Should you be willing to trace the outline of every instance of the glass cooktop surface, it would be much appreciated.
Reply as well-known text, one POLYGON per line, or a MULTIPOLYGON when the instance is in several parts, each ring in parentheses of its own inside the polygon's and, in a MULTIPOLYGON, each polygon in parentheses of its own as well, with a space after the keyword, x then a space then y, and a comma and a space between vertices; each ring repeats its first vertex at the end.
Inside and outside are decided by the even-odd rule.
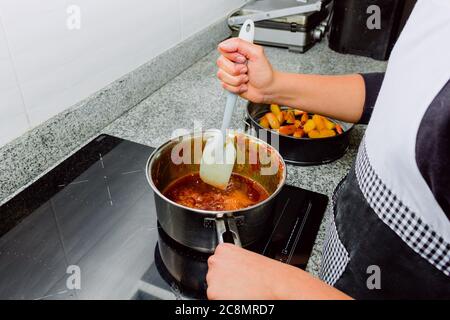
MULTIPOLYGON (((189 275, 200 284, 204 283, 205 262, 207 258, 203 255, 193 255, 159 229, 152 191, 146 180, 145 166, 153 148, 106 135, 101 135, 0 207, 0 299, 179 299, 204 298, 204 292, 182 282, 189 275), (180 264, 200 271, 184 269, 181 274, 172 274, 164 264, 164 258, 175 254, 180 264), (191 258, 192 263, 184 262, 191 258)), ((286 185, 278 197, 271 224, 267 226, 266 237, 249 249, 301 268, 305 267, 311 252, 328 200, 326 196, 286 185)))

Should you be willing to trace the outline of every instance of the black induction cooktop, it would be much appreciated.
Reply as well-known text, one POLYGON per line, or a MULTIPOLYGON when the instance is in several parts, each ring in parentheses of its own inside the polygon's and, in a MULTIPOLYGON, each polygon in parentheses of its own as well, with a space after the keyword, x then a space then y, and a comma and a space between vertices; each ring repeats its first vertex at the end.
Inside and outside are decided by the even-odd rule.
MULTIPOLYGON (((179 299, 204 297, 203 287, 194 287, 191 283, 203 284, 206 256, 190 252, 167 236, 158 226, 153 196, 145 175, 145 163, 154 149, 150 147, 102 134, 12 199, 0 207, 0 299, 179 299), (177 263, 168 267, 163 261, 175 254, 177 263)), ((278 197, 271 224, 267 226, 266 237, 248 249, 302 268, 306 266, 328 200, 326 196, 286 185, 278 197)))

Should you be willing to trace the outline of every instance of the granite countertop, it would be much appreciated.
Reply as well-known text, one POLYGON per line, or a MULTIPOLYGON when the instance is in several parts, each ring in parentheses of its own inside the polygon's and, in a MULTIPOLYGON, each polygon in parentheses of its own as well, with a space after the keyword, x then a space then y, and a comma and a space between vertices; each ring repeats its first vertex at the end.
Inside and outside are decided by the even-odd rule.
MULTIPOLYGON (((223 109, 225 105, 225 94, 216 78, 217 68, 215 62, 218 56, 217 52, 213 51, 140 103, 101 131, 108 134, 151 146, 156 147, 170 138, 174 130, 182 128, 190 131, 196 126, 200 126, 205 129, 214 128, 220 126, 223 109)), ((334 74, 380 72, 385 70, 386 63, 373 60, 368 58, 339 54, 330 50, 325 41, 313 47, 305 54, 292 53, 285 49, 273 48, 266 48, 266 53, 275 68, 281 71, 303 73, 334 74)), ((330 164, 307 167, 296 167, 288 165, 287 174, 287 183, 296 186, 325 194, 331 198, 332 193, 337 184, 346 174, 350 168, 355 157, 358 145, 365 129, 363 125, 357 125, 351 135, 350 149, 343 158, 330 164)), ((330 201, 316 241, 311 258, 308 265, 308 269, 312 274, 317 275, 320 267, 322 246, 325 234, 327 222, 331 215, 331 208, 330 201)), ((245 102, 241 98, 234 113, 231 125, 233 129, 244 129, 245 102)))

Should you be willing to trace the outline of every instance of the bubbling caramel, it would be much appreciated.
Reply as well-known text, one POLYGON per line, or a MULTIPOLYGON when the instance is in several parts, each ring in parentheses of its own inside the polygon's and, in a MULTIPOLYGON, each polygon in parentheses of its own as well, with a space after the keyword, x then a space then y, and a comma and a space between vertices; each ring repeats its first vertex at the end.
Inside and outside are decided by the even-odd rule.
POLYGON ((263 201, 269 197, 269 193, 258 183, 250 179, 237 174, 232 174, 229 184, 225 190, 218 189, 203 182, 197 172, 180 178, 167 187, 163 194, 169 199, 181 205, 192 208, 211 211, 228 211, 237 210, 252 206, 263 201))

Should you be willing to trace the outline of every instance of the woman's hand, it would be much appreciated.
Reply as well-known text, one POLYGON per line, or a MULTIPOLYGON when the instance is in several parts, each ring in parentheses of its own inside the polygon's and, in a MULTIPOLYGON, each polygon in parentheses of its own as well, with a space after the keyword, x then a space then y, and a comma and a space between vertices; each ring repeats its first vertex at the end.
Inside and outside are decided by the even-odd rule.
POLYGON ((238 38, 232 38, 219 44, 218 49, 221 55, 217 61, 219 68, 217 75, 222 82, 222 86, 227 90, 240 95, 243 98, 256 103, 277 104, 287 106, 349 122, 357 123, 361 117, 365 100, 365 82, 360 74, 337 76, 331 76, 296 74, 274 71, 264 52, 263 47, 255 45, 238 38))
POLYGON ((229 91, 237 94, 246 99, 256 103, 262 103, 267 102, 267 98, 271 93, 270 91, 275 79, 275 74, 270 63, 264 53, 263 46, 255 45, 238 38, 232 38, 219 44, 218 49, 222 55, 218 58, 217 63, 219 70, 217 74, 218 78, 222 81, 222 86, 229 91))
POLYGON ((348 299, 349 297, 339 291, 317 279, 302 270, 230 244, 221 244, 216 249, 215 253, 208 260, 208 272, 206 278, 208 286, 207 293, 209 299, 256 299, 260 300, 287 299, 348 299))

